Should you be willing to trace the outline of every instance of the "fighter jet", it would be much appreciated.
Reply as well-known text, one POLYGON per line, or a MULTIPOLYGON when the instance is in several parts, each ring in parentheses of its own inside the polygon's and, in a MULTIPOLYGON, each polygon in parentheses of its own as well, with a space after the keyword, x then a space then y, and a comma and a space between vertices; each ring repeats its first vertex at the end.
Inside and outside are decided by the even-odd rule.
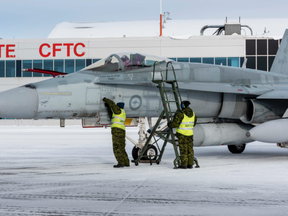
POLYGON ((169 61, 173 64, 182 99, 190 101, 191 106, 198 118, 198 123, 194 130, 194 146, 227 145, 229 150, 233 153, 242 153, 245 148, 245 144, 257 140, 265 142, 280 143, 282 147, 287 147, 288 137, 285 131, 288 120, 283 118, 288 106, 288 29, 284 36, 270 72, 241 68, 217 65, 194 63, 184 63, 176 62, 166 58, 134 52, 115 53, 75 73, 69 74, 53 72, 54 78, 30 84, 0 93, 0 117, 5 118, 28 119, 83 119, 83 126, 101 126, 110 124, 102 98, 106 97, 116 102, 124 102, 127 118, 158 117, 163 109, 159 91, 156 84, 152 80, 154 63, 159 62, 157 70, 154 74, 159 77, 169 61))

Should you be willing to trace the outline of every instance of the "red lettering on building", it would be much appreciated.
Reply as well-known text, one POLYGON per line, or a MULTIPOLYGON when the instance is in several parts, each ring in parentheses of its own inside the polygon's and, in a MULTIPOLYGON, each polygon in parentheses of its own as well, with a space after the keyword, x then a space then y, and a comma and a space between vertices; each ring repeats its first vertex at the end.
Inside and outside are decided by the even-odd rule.
POLYGON ((61 51, 61 48, 57 49, 57 46, 62 46, 62 44, 60 43, 56 43, 58 44, 53 44, 53 57, 56 57, 56 51, 61 51))
POLYGON ((81 57, 85 55, 85 52, 82 52, 80 55, 77 51, 77 47, 80 46, 84 47, 86 46, 82 43, 77 43, 74 47, 74 53, 77 57, 81 57))
POLYGON ((15 44, 7 44, 6 47, 6 58, 15 58, 15 55, 11 55, 10 53, 12 52, 16 52, 14 51, 16 50, 11 48, 14 47, 15 48, 15 44))
MULTIPOLYGON (((71 50, 73 47, 73 52, 75 56, 80 57, 84 56, 86 52, 83 52, 79 53, 77 49, 78 49, 79 46, 85 48, 85 44, 81 43, 75 43, 77 44, 71 43, 55 43, 51 44, 51 45, 47 43, 44 43, 40 45, 39 49, 39 53, 42 57, 46 58, 51 56, 51 52, 53 57, 56 57, 57 52, 65 52, 60 48, 64 47, 67 49, 66 56, 69 57, 71 56, 71 50), (43 47, 46 47, 50 49, 51 50, 46 53, 43 53, 43 47)), ((0 55, 1 53, 1 45, 0 47, 0 55)))
POLYGON ((43 47, 46 46, 49 48, 51 48, 51 46, 49 44, 45 43, 43 45, 42 43, 40 47, 39 48, 39 52, 42 57, 49 57, 51 53, 52 52, 47 52, 47 54, 44 54, 43 51, 43 47))
POLYGON ((6 58, 15 58, 16 56, 14 52, 16 52, 15 51, 15 46, 17 45, 13 44, 8 44, 6 45, 0 44, 0 59, 2 56, 2 48, 6 48, 6 52, 5 55, 6 53, 6 58), (14 53, 14 55, 12 54, 14 53))
POLYGON ((62 45, 67 47, 67 57, 70 57, 70 47, 74 45, 73 43, 65 43, 62 45))
POLYGON ((1 48, 6 46, 4 45, 0 45, 0 59, 1 57, 1 48))

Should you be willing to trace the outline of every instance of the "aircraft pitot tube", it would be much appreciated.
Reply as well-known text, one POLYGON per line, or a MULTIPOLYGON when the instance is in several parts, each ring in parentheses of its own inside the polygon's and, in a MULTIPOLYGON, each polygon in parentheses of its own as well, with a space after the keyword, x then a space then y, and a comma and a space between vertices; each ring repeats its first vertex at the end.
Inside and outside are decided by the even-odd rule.
POLYGON ((273 120, 259 125, 251 129, 246 135, 246 136, 251 138, 257 141, 271 143, 283 143, 288 142, 288 135, 287 131, 288 125, 288 119, 279 119, 277 120, 273 120))

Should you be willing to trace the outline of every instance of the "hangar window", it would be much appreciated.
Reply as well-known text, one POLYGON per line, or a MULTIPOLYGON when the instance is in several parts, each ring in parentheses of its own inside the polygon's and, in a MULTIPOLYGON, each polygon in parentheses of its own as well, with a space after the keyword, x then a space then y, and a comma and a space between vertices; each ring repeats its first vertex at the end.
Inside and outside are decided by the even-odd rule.
POLYGON ((228 60, 228 66, 239 67, 239 57, 229 57, 228 60))
POLYGON ((5 62, 1 60, 0 63, 0 77, 4 77, 5 75, 5 62))
POLYGON ((6 77, 15 77, 15 60, 7 60, 6 63, 6 77))
POLYGON ((257 59, 257 68, 258 70, 262 70, 267 71, 267 56, 258 56, 257 59))
POLYGON ((269 56, 268 59, 268 68, 269 66, 268 70, 269 72, 271 68, 274 60, 275 58, 275 56, 269 56))
MULTIPOLYGON (((32 60, 23 60, 22 63, 22 67, 23 69, 32 68, 32 60)), ((22 76, 25 77, 32 77, 32 72, 22 72, 22 76)))
POLYGON ((201 63, 201 58, 190 58, 190 62, 199 63, 201 63))
MULTIPOLYGON (((38 69, 42 69, 42 60, 33 60, 33 69, 36 69, 34 68, 38 69)), ((41 76, 44 74, 40 73, 33 72, 33 77, 43 77, 41 76)))
POLYGON ((68 59, 66 59, 65 62, 65 73, 73 73, 74 71, 74 60, 68 59))
POLYGON ((189 58, 178 58, 177 61, 180 62, 189 62, 189 58))
POLYGON ((208 64, 214 64, 214 58, 203 58, 203 63, 208 64))
POLYGON ((246 68, 255 69, 256 67, 255 68, 256 64, 256 61, 254 56, 250 56, 252 57, 247 57, 246 56, 247 60, 246 68))
POLYGON ((269 55, 276 55, 279 45, 278 44, 278 40, 269 39, 268 41, 269 55))
POLYGON ((78 71, 84 68, 85 66, 85 59, 76 59, 76 71, 78 71))
POLYGON ((255 44, 256 46, 256 43, 254 39, 252 40, 246 40, 246 55, 254 55, 256 54, 255 50, 256 52, 255 44))
POLYGON ((172 57, 174 58, 168 58, 171 60, 176 61, 176 58, 172 57))
POLYGON ((64 72, 64 71, 63 62, 64 64, 63 60, 54 60, 54 70, 60 72, 64 72))
MULTIPOLYGON (((44 70, 53 70, 53 60, 44 60, 44 70)), ((50 77, 53 75, 45 74, 44 73, 44 77, 50 77)))
POLYGON ((258 39, 257 42, 257 55, 267 55, 267 40, 265 39, 258 39))
POLYGON ((22 65, 20 64, 22 64, 21 60, 16 60, 16 77, 22 77, 22 72, 21 67, 22 65))
POLYGON ((226 66, 227 65, 226 61, 226 57, 216 57, 215 60, 215 64, 217 65, 221 65, 226 66))
POLYGON ((240 57, 240 65, 238 65, 242 67, 244 62, 244 57, 240 57))

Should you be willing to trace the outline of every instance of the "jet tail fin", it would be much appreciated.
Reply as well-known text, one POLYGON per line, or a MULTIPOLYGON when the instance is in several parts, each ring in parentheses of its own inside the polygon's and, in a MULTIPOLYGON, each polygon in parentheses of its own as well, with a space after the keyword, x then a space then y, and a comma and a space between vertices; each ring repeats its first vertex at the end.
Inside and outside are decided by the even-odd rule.
POLYGON ((288 75, 288 30, 287 28, 283 36, 280 46, 278 50, 275 58, 271 68, 270 72, 283 74, 284 75, 288 75))

